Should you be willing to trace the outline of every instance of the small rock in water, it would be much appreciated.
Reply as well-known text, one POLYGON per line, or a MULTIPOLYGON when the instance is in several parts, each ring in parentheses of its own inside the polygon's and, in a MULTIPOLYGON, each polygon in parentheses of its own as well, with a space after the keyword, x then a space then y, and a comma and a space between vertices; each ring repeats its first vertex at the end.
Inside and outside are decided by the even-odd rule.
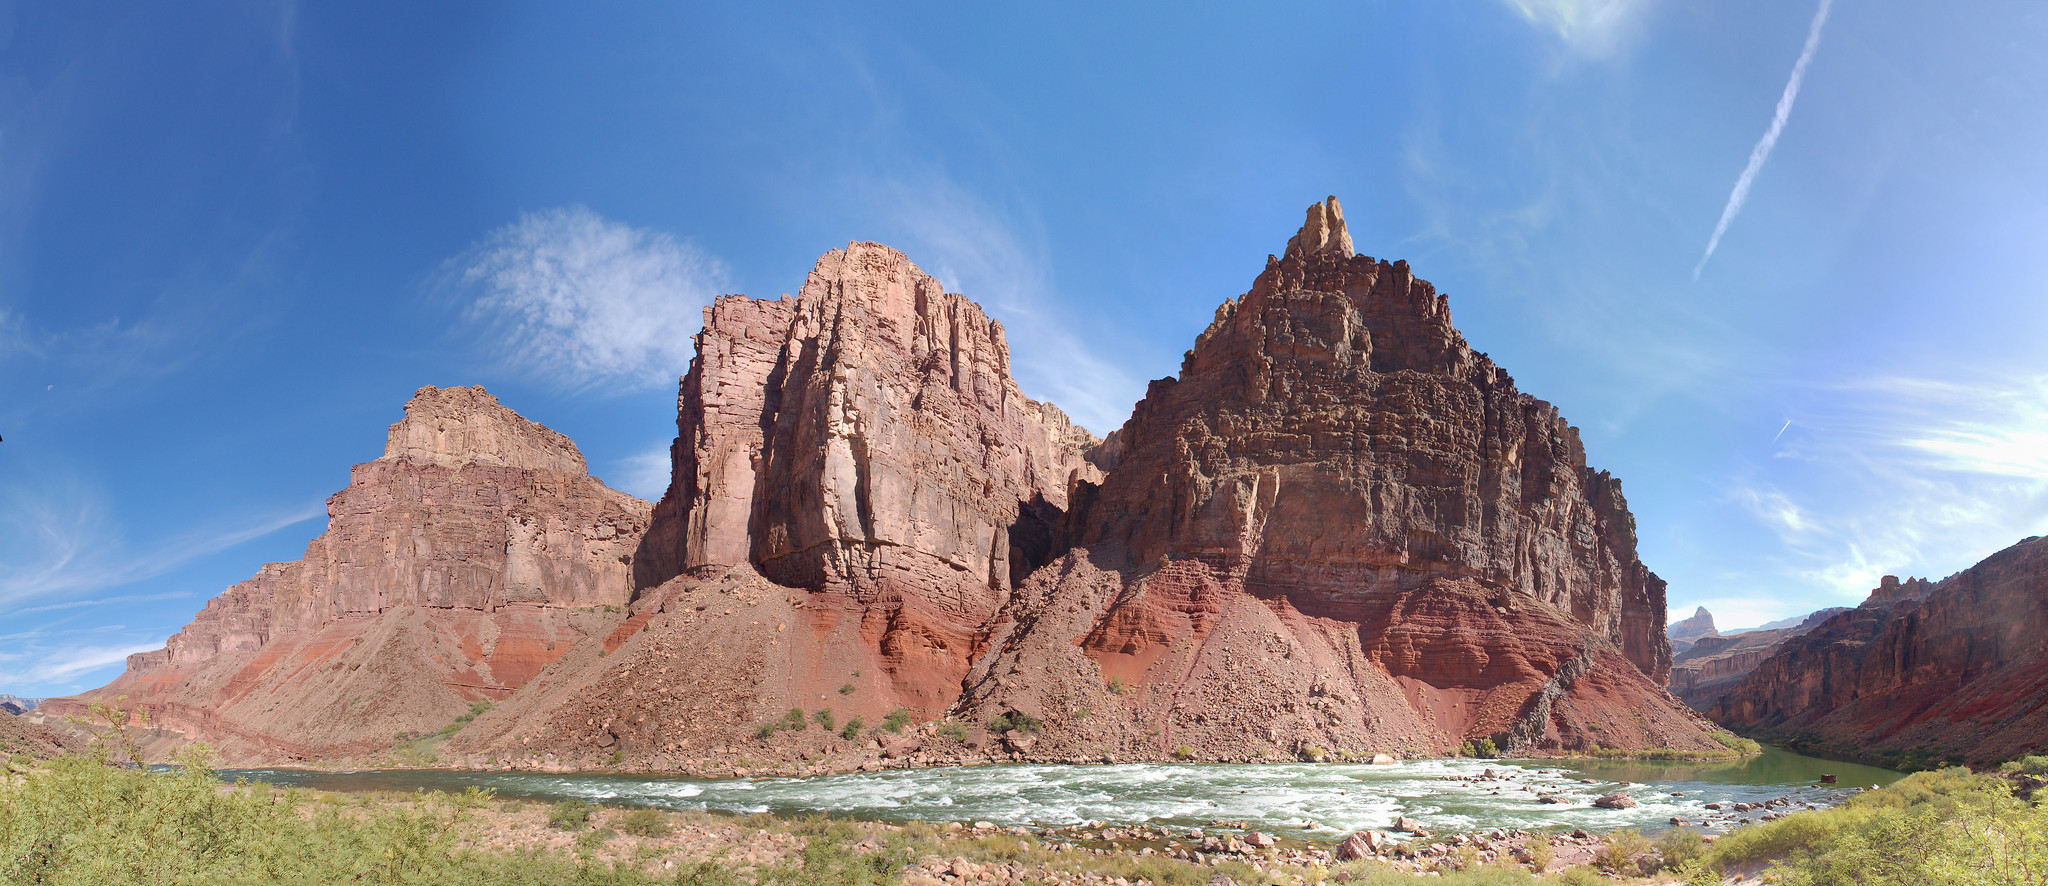
POLYGON ((1624 793, 1615 793, 1600 797, 1593 801, 1593 805, 1600 808, 1615 809, 1628 809, 1637 808, 1639 804, 1631 795, 1624 793))

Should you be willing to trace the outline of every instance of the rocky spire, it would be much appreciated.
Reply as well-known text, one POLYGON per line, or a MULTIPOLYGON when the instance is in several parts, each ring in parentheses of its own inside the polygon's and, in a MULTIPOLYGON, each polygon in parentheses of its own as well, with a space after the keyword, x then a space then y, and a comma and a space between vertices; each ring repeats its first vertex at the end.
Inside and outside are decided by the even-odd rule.
POLYGON ((1348 258, 1355 254, 1354 245, 1346 227, 1341 206, 1335 196, 1329 196, 1322 203, 1313 204, 1308 208, 1304 225, 1296 235, 1289 240, 1286 251, 1291 256, 1298 253, 1305 257, 1333 251, 1341 258, 1348 258))

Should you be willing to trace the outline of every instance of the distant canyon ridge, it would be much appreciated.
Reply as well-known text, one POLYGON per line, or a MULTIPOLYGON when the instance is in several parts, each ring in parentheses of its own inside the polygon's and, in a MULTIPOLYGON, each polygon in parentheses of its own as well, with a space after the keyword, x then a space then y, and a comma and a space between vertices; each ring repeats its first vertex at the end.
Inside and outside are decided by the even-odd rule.
MULTIPOLYGON (((796 773, 989 759, 1067 761, 1334 759, 1443 754, 1477 741, 1525 754, 1656 748, 1716 752, 1715 725, 1676 698, 1663 582, 1636 557, 1636 525, 1616 478, 1590 467, 1578 431, 1457 333, 1446 298, 1402 263, 1357 255, 1335 198, 1310 206, 1303 225, 1240 296, 1223 301, 1173 377, 1153 381, 1126 424, 1100 440, 1017 386, 1002 325, 888 246, 862 242, 825 254, 793 297, 717 299, 679 389, 670 487, 651 506, 592 479, 575 444, 473 388, 420 388, 377 459, 356 467, 302 561, 271 565, 216 598, 160 651, 139 654, 109 687, 43 704, 33 716, 62 717, 115 698, 148 714, 148 752, 206 740, 231 763, 335 763, 796 773)), ((1784 704, 1758 694, 1716 709, 1745 724, 1776 718, 1784 704)))

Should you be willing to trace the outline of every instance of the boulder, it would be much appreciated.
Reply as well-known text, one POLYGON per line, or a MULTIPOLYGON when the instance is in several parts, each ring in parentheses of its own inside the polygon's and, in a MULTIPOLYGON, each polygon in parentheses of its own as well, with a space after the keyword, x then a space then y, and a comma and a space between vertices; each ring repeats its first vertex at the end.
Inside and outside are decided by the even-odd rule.
POLYGON ((1632 809, 1638 807, 1638 802, 1632 795, 1625 793, 1615 793, 1602 796, 1592 801, 1595 807, 1610 809, 1632 809))

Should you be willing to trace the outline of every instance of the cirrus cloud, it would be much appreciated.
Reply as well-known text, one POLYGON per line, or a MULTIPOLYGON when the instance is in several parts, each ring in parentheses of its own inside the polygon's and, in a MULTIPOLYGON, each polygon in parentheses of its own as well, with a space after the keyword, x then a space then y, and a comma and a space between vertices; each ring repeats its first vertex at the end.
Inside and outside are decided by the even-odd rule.
POLYGON ((702 324, 702 311, 726 285, 725 264, 688 241, 660 231, 630 227, 579 206, 527 213, 493 232, 450 264, 449 272, 474 299, 466 311, 468 318, 482 327, 503 364, 566 390, 586 390, 601 386, 629 390, 674 383, 694 353, 694 337, 702 324))

